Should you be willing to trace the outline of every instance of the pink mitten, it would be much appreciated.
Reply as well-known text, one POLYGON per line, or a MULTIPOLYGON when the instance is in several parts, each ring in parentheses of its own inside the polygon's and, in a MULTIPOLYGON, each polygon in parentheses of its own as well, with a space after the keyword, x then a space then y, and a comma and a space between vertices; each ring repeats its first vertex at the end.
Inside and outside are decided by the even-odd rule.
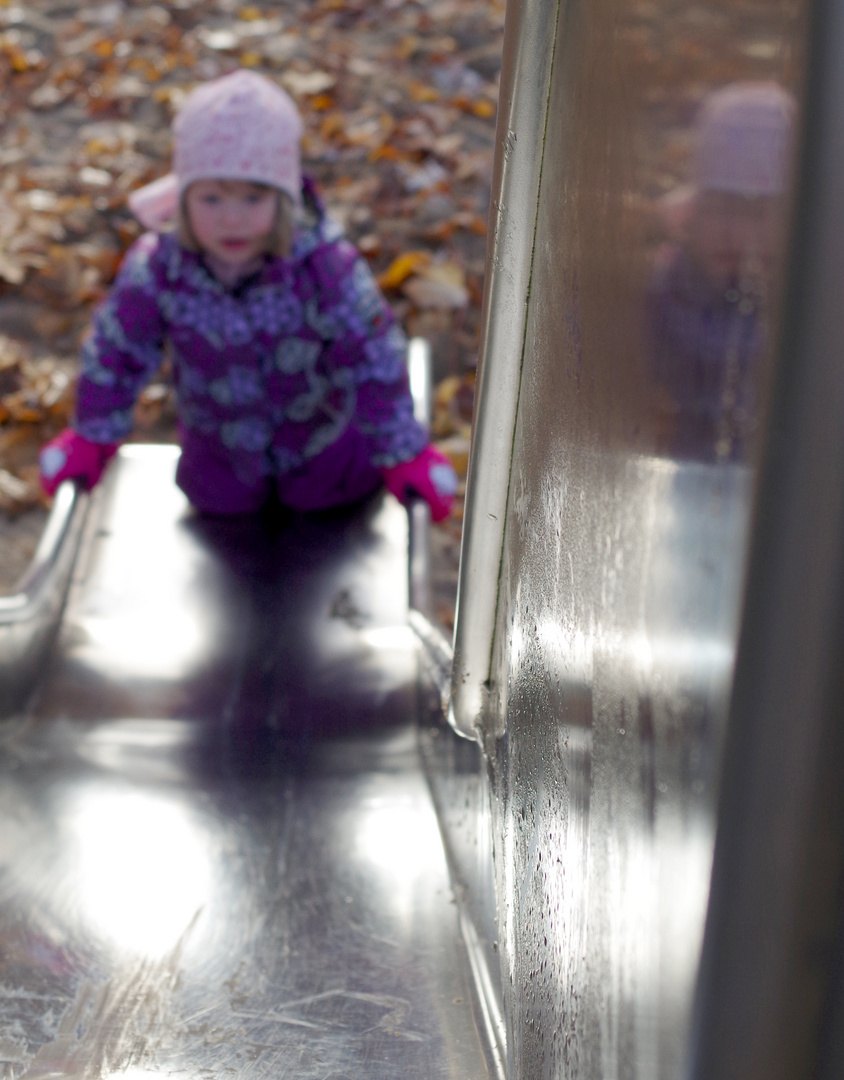
POLYGON ((114 455, 119 445, 115 443, 101 444, 89 441, 69 427, 44 446, 39 454, 39 462, 42 486, 48 495, 53 496, 60 483, 67 479, 76 478, 82 480, 86 489, 92 488, 99 480, 108 461, 114 455))
POLYGON ((405 503, 409 495, 416 494, 429 504, 433 521, 440 521, 446 518, 451 510, 458 484, 457 475, 448 458, 432 445, 428 445, 418 456, 411 460, 382 470, 385 486, 400 502, 405 503))

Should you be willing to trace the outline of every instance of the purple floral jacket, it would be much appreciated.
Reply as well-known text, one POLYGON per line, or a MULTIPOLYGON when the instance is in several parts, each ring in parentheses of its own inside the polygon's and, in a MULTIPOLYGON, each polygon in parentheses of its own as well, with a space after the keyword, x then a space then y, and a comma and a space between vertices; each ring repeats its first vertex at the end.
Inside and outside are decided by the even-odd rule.
POLYGON ((415 457, 427 443, 426 433, 414 419, 406 368, 406 339, 363 259, 308 189, 313 220, 298 229, 290 258, 267 258, 262 270, 230 291, 207 270, 200 255, 185 250, 173 235, 145 234, 127 253, 110 294, 97 311, 82 354, 82 371, 77 390, 76 429, 89 440, 100 443, 122 441, 131 431, 133 406, 143 385, 157 373, 167 344, 172 357, 180 423, 190 432, 210 441, 211 448, 231 459, 241 476, 281 475, 299 467, 331 445, 352 423, 364 434, 374 466, 388 467, 415 457))

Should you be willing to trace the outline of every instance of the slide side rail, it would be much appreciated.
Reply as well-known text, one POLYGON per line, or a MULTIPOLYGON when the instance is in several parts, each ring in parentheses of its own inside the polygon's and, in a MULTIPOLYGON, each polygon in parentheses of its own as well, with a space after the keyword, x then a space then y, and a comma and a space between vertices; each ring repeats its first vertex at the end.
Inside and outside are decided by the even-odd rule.
POLYGON ((67 481, 58 488, 48 521, 32 561, 13 594, 0 597, 0 717, 7 717, 22 708, 35 686, 60 619, 89 504, 89 495, 74 484, 67 481))

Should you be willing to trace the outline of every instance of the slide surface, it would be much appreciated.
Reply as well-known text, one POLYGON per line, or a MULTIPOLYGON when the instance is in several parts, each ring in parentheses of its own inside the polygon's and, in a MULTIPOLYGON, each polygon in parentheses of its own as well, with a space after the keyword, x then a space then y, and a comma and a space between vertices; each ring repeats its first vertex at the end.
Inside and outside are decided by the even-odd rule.
POLYGON ((299 1080, 471 1080, 489 1075, 439 833, 416 747, 417 649, 407 626, 407 517, 395 501, 382 496, 348 513, 232 522, 195 516, 173 484, 177 450, 163 447, 125 447, 91 509, 57 644, 30 712, 0 724, 0 1077, 295 1077, 299 1080))

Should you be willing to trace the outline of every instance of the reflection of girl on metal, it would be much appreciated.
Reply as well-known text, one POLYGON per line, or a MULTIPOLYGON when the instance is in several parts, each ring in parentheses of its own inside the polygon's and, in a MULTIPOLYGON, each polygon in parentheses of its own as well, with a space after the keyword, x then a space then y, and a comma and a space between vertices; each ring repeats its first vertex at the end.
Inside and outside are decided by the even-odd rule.
POLYGON ((414 491, 429 502, 435 520, 448 514, 457 480, 448 460, 428 443, 426 433, 414 419, 406 368, 406 341, 364 260, 326 215, 312 184, 300 174, 301 119, 292 101, 279 87, 254 73, 241 71, 201 86, 188 97, 174 124, 174 174, 135 194, 130 203, 141 221, 154 230, 175 217, 175 230, 147 232, 128 252, 109 297, 98 311, 84 351, 74 428, 60 434, 41 453, 42 480, 49 493, 65 478, 76 477, 92 486, 119 442, 131 432, 133 406, 142 385, 156 373, 166 344, 172 351, 182 446, 176 481, 199 510, 227 514, 258 510, 275 491, 283 504, 304 512, 356 501, 384 484, 401 499, 414 491))
POLYGON ((795 109, 791 94, 772 83, 737 83, 712 93, 705 101, 698 117, 696 175, 682 221, 682 241, 665 245, 658 253, 649 301, 654 376, 660 388, 663 450, 671 455, 713 461, 746 459, 747 443, 755 428, 758 368, 766 344, 768 301, 784 227, 784 198, 795 109))

